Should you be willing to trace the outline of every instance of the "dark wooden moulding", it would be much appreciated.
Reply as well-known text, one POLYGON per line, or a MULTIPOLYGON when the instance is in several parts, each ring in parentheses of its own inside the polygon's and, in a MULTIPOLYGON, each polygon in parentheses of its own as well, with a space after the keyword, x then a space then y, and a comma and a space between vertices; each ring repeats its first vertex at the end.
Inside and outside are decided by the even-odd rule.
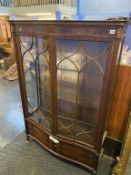
POLYGON ((115 85, 115 81, 119 64, 122 47, 124 38, 125 26, 128 22, 124 20, 117 20, 115 21, 10 21, 12 34, 16 52, 16 58, 18 70, 19 82, 22 102, 24 114, 26 130, 27 138, 28 140, 31 137, 41 144, 45 148, 52 153, 65 159, 76 163, 85 167, 94 174, 96 174, 99 159, 103 141, 103 136, 105 132, 107 123, 108 115, 112 101, 113 94, 113 90, 115 85), (105 68, 101 97, 100 99, 99 114, 97 118, 96 131, 94 145, 85 144, 57 135, 57 90, 56 75, 57 77, 56 68, 56 40, 76 40, 87 41, 110 42, 110 48, 107 52, 107 64, 105 68), (50 64, 51 106, 51 131, 49 131, 40 125, 31 118, 28 109, 27 96, 25 82, 23 63, 23 58, 21 52, 21 48, 19 40, 19 36, 38 37, 48 39, 49 43, 49 58, 50 64), (49 137, 50 135, 54 137, 59 140, 59 144, 57 145, 50 140, 49 137))

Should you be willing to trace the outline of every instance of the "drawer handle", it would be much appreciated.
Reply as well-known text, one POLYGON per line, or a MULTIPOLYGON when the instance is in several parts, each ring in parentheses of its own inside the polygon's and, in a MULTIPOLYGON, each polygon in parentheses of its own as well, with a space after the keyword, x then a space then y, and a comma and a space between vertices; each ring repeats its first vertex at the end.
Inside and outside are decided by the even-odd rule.
POLYGON ((49 137, 50 140, 57 144, 59 143, 59 140, 58 140, 51 135, 49 137))

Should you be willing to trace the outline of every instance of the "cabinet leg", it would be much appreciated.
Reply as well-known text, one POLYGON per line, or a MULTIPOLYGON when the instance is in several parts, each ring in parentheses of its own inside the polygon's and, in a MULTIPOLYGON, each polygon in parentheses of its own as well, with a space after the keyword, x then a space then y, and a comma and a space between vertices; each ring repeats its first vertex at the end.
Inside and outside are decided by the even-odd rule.
POLYGON ((94 170, 91 175, 96 175, 96 172, 94 170))
POLYGON ((28 134, 26 137, 26 143, 30 143, 32 139, 31 138, 28 134))

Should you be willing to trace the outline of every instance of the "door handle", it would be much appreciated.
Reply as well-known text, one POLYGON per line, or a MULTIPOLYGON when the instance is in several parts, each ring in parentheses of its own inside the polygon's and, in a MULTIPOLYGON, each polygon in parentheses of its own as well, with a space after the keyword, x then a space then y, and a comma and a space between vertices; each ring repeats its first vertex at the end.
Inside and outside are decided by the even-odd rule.
POLYGON ((51 135, 50 134, 49 139, 55 143, 56 144, 60 143, 59 142, 59 140, 58 140, 51 135))

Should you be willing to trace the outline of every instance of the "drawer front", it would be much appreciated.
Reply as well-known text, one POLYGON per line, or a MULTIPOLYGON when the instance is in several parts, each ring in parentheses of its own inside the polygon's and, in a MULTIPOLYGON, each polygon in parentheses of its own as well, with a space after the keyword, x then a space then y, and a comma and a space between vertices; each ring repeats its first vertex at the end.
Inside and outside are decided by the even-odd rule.
POLYGON ((45 133, 47 132, 45 131, 33 121, 29 121, 27 122, 28 128, 28 134, 32 136, 49 151, 55 154, 56 155, 71 161, 81 165, 88 168, 92 171, 97 169, 97 166, 99 157, 95 152, 95 151, 88 150, 88 149, 75 144, 72 142, 67 141, 55 136, 53 136, 49 133, 45 133), (54 137, 54 141, 53 139, 54 137))
POLYGON ((53 148, 52 145, 51 141, 49 139, 49 134, 43 131, 43 129, 41 129, 41 127, 37 125, 34 121, 29 121, 27 122, 28 130, 28 134, 32 136, 44 146, 48 149, 52 149, 53 148))
POLYGON ((77 163, 80 164, 85 167, 91 167, 96 170, 98 162, 99 156, 94 152, 93 152, 90 150, 83 148, 78 145, 76 145, 70 142, 67 142, 63 140, 60 140, 58 137, 59 143, 55 144, 54 142, 53 149, 54 151, 59 154, 65 157, 67 157, 72 160, 73 160, 77 163))

